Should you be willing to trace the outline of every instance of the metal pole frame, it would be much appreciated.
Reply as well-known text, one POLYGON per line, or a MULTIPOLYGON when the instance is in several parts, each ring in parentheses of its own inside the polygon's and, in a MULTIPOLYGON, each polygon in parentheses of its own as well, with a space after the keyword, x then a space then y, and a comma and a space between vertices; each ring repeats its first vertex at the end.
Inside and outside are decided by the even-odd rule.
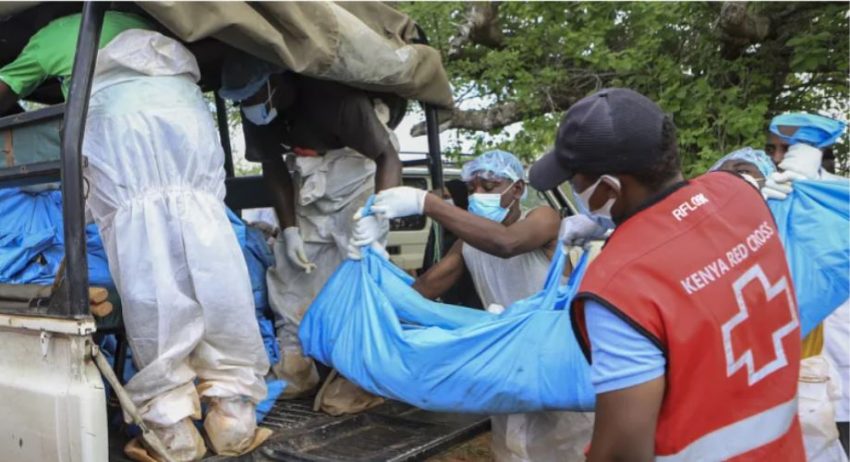
POLYGON ((437 108, 427 104, 423 104, 426 118, 427 137, 429 153, 429 165, 432 178, 432 187, 441 191, 444 185, 442 157, 441 152, 439 126, 437 108))
POLYGON ((83 9, 69 92, 61 134, 61 185, 62 191, 66 276, 60 290, 65 303, 59 308, 65 313, 50 313, 78 318, 90 316, 88 289, 88 268, 86 254, 86 241, 84 212, 85 202, 82 171, 83 167, 82 148, 90 94, 104 14, 108 6, 106 2, 84 2, 83 9))
MULTIPOLYGON (((443 166, 439 134, 439 125, 437 108, 428 104, 423 104, 426 120, 426 127, 427 131, 429 167, 432 183, 432 189, 440 192, 441 196, 444 187, 443 166)), ((442 258, 442 254, 444 250, 444 235, 442 226, 436 220, 432 220, 432 224, 434 232, 434 264, 442 258)))
MULTIPOLYGON (((429 170, 432 182, 432 189, 442 192, 444 186, 443 167, 441 149, 440 145, 438 111, 436 107, 425 103, 421 103, 425 113, 428 147, 429 170)), ((435 262, 441 258, 444 241, 444 237, 442 228, 436 221, 432 220, 435 237, 435 247, 434 258, 435 262)), ((416 28, 418 36, 416 43, 420 43, 425 45, 429 45, 427 35, 420 25, 416 24, 416 28)))
POLYGON ((223 98, 222 99, 216 91, 214 95, 217 122, 221 143, 224 153, 224 166, 226 174, 226 178, 233 178, 235 175, 232 152, 226 103, 223 98))

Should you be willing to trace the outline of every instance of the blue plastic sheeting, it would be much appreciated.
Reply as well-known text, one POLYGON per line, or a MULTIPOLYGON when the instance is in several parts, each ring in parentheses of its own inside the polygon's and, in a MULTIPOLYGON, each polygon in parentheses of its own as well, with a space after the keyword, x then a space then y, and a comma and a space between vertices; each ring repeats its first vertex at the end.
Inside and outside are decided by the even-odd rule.
MULTIPOLYGON (((0 189, 0 266, 0 282, 20 284, 26 283, 51 284, 64 254, 64 247, 61 192, 57 190, 27 192, 17 188, 0 189)), ((253 291, 257 318, 270 361, 274 364, 281 358, 270 315, 265 278, 267 268, 274 265, 274 257, 260 231, 249 227, 228 209, 228 215, 247 263, 253 291)), ((103 287, 114 288, 109 272, 106 254, 96 226, 92 224, 86 227, 89 274, 90 284, 103 287)), ((285 381, 273 380, 268 382, 268 393, 266 399, 257 406, 258 422, 263 419, 286 386, 285 381)), ((114 335, 106 335, 99 345, 111 365, 117 345, 114 335)), ((132 352, 128 351, 123 380, 125 384, 136 372, 132 359, 132 352)))
POLYGON ((275 333, 275 329, 268 299, 268 290, 266 280, 267 268, 275 266, 275 258, 268 245, 263 234, 260 230, 248 226, 236 215, 228 209, 228 216, 238 240, 247 264, 253 292, 256 316, 265 348, 271 365, 280 361, 280 352, 275 333))
MULTIPOLYGON (((61 191, 55 190, 29 192, 16 188, 0 188, 0 283, 29 284, 51 284, 64 254, 64 246, 61 191)), ((237 216, 228 209, 228 215, 247 263, 253 291, 257 318, 268 356, 272 364, 279 362, 280 354, 268 301, 265 276, 267 268, 274 265, 274 257, 260 231, 249 227, 237 216)), ((92 224, 86 227, 89 276, 89 284, 114 289, 108 266, 106 254, 96 226, 92 224)))
POLYGON ((769 200, 768 203, 778 227, 779 234, 785 248, 792 278, 795 286, 800 316, 802 335, 805 336, 850 297, 850 234, 850 181, 816 181, 800 180, 793 183, 794 190, 786 200, 769 200))
POLYGON ((411 286, 413 279, 370 249, 364 249, 364 259, 344 261, 314 301, 302 322, 299 334, 306 354, 336 369, 344 376, 372 393, 409 403, 426 410, 495 414, 555 410, 593 410, 595 397, 590 378, 590 369, 576 341, 567 308, 587 264, 585 254, 565 286, 560 285, 567 257, 558 246, 544 289, 530 298, 516 302, 499 315, 473 309, 433 302, 422 297, 411 286))
POLYGON ((265 399, 258 404, 255 411, 257 422, 261 423, 267 415, 272 409, 278 397, 282 394, 286 387, 286 383, 284 380, 276 379, 266 379, 267 391, 267 395, 265 399))
MULTIPOLYGON (((0 189, 0 282, 19 284, 29 283, 42 284, 51 284, 64 254, 64 246, 61 191, 55 190, 30 193, 17 188, 0 189)), ((86 227, 86 238, 90 284, 110 288, 114 287, 109 272, 105 251, 96 227, 92 224, 86 227)))

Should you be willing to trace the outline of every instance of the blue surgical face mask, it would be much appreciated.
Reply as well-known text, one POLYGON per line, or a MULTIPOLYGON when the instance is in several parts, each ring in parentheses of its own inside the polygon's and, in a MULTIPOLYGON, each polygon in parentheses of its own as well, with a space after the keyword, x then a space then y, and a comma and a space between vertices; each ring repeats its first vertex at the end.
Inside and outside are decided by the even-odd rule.
POLYGON ((504 193, 476 193, 469 196, 469 200, 468 211, 473 214, 491 220, 500 224, 507 216, 510 208, 516 200, 511 202, 507 207, 501 207, 501 199, 503 194, 511 190, 514 182, 508 188, 504 193))
POLYGON ((267 100, 263 102, 249 106, 243 106, 242 111, 245 117, 251 122, 256 125, 266 125, 273 121, 276 118, 277 114, 276 108, 272 105, 272 98, 274 93, 270 88, 270 84, 267 82, 267 89, 268 93, 267 100))

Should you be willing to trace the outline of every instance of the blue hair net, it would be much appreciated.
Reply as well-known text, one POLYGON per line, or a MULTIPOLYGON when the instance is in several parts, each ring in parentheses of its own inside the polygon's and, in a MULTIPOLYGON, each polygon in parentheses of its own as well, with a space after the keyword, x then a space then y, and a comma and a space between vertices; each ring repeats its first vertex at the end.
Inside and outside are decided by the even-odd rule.
POLYGON ((788 113, 774 117, 769 126, 769 131, 791 144, 804 143, 819 148, 829 146, 835 143, 845 130, 847 124, 841 121, 822 116, 805 113, 788 113), (780 126, 800 127, 792 136, 783 135, 779 130, 780 126))
POLYGON ((513 154, 505 151, 497 150, 487 152, 464 164, 462 168, 461 175, 462 181, 467 182, 476 177, 481 177, 488 180, 499 179, 508 179, 514 181, 525 180, 525 171, 519 159, 513 154))
POLYGON ((722 164, 730 160, 740 160, 750 162, 756 166, 765 178, 776 171, 776 169, 770 157, 763 150, 756 150, 750 147, 745 147, 728 154, 717 161, 710 169, 710 171, 718 170, 722 164))
POLYGON ((283 69, 246 53, 236 53, 228 57, 222 67, 221 87, 218 93, 223 98, 238 102, 245 100, 261 90, 268 80, 270 75, 282 72, 283 69))

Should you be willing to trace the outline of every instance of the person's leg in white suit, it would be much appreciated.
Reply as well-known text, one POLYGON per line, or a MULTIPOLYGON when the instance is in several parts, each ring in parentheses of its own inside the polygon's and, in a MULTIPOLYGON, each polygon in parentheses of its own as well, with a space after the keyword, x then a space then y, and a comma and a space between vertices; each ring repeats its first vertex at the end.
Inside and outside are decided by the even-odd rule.
POLYGON ((199 394, 194 382, 198 376, 200 395, 210 400, 206 429, 214 451, 240 453, 255 436, 254 405, 266 396, 264 377, 269 368, 253 309, 253 300, 246 264, 226 215, 222 200, 224 193, 223 154, 200 91, 194 83, 179 77, 142 77, 107 87, 93 95, 83 150, 90 162, 85 174, 92 185, 88 204, 105 243, 111 272, 121 297, 126 331, 139 371, 126 386, 143 417, 178 460, 197 460, 205 451, 204 443, 191 420, 200 418, 199 394))

